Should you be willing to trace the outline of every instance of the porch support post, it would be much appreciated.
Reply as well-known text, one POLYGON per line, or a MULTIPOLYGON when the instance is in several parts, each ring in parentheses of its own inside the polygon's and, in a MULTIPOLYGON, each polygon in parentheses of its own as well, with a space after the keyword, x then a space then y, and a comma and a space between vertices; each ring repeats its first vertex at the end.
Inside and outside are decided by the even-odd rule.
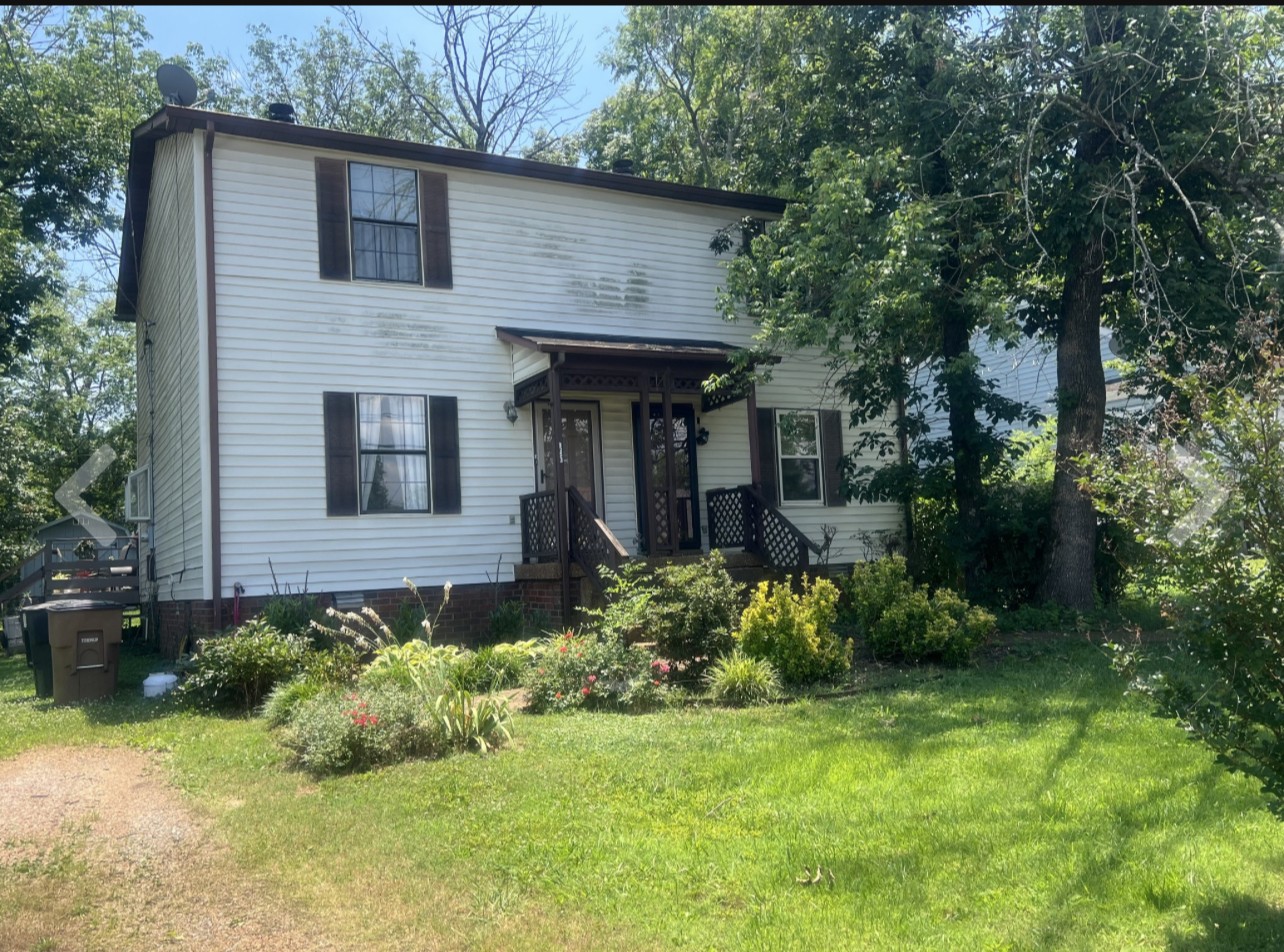
POLYGON ((561 398, 561 383, 560 372, 561 354, 549 369, 549 382, 552 424, 552 446, 558 557, 561 580, 562 624, 569 627, 573 607, 571 593, 570 560, 566 487, 564 465, 564 434, 561 398))
POLYGON ((663 377, 663 395, 664 445, 666 457, 666 474, 667 488, 666 492, 668 525, 668 548, 673 555, 679 551, 679 534, 677 518, 677 496, 676 487, 677 471, 673 437, 672 379, 672 368, 666 368, 663 377))
POLYGON ((656 547, 655 520, 655 511, 652 481, 652 455, 650 417, 650 371, 645 369, 639 373, 638 387, 640 400, 639 427, 641 461, 642 509, 638 514, 638 524, 640 533, 643 537, 647 555, 653 555, 656 547))
POLYGON ((747 408, 751 483, 755 489, 761 491, 762 487, 761 457, 760 453, 756 391, 756 384, 751 380, 746 400, 747 408))

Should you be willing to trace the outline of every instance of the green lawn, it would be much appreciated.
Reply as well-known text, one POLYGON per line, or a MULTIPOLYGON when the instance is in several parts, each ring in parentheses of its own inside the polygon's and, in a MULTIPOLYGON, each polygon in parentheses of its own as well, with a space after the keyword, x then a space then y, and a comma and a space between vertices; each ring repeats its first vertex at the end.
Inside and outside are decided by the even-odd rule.
POLYGON ((0 661, 0 758, 43 743, 128 744, 165 752, 172 778, 216 823, 241 865, 264 874, 339 935, 365 947, 799 949, 1277 949, 1284 946, 1284 827, 1267 813, 1252 781, 1224 774, 1207 752, 1127 696, 1097 649, 1068 634, 1061 643, 1027 644, 970 670, 883 675, 876 687, 858 696, 747 711, 691 709, 646 716, 587 715, 516 718, 516 745, 492 757, 463 756, 319 782, 293 771, 260 722, 180 714, 134 697, 152 659, 128 658, 120 699, 78 710, 54 710, 35 700, 22 660, 0 661), (834 884, 798 885, 801 868, 818 864, 833 871, 834 884))

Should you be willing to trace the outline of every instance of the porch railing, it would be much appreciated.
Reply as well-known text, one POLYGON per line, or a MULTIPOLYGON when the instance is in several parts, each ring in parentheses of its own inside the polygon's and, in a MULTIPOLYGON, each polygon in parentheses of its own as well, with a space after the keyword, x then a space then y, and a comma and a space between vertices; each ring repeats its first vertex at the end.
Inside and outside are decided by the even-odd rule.
POLYGON ((706 497, 710 529, 710 548, 721 548, 738 546, 755 555, 767 566, 778 571, 793 572, 808 569, 811 553, 821 554, 822 550, 803 533, 758 491, 751 486, 708 490, 706 497))
POLYGON ((604 588, 605 579, 602 572, 603 567, 616 571, 630 557, 628 552, 576 488, 571 487, 567 490, 569 504, 568 508, 570 553, 571 557, 592 581, 595 587, 600 591, 604 588))
POLYGON ((0 594, 0 603, 11 601, 35 589, 41 589, 36 594, 48 599, 77 595, 129 605, 139 604, 139 563, 136 555, 110 559, 62 559, 59 550, 49 544, 24 565, 26 572, 18 582, 0 594))
POLYGON ((554 561, 558 559, 557 515, 555 491, 550 490, 519 496, 521 519, 522 554, 524 562, 554 561))

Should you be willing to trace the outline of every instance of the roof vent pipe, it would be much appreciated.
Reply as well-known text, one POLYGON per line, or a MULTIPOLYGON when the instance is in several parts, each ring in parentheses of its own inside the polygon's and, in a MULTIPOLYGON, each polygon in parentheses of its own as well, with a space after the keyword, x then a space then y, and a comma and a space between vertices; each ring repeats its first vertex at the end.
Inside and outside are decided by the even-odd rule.
POLYGON ((634 175, 634 164, 632 159, 626 158, 621 158, 614 161, 612 167, 612 172, 616 174, 625 175, 634 175))
POLYGON ((279 103, 269 103, 267 111, 267 116, 270 120, 288 123, 296 123, 294 107, 289 103, 279 103))

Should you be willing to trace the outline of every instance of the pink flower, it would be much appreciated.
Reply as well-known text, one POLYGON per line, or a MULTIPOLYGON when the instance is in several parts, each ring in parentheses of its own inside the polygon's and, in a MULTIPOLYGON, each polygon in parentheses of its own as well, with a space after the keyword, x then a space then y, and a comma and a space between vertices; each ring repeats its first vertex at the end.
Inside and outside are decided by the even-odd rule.
POLYGON ((562 692, 558 692, 555 694, 555 698, 559 700, 563 698, 563 696, 562 692))
POLYGON ((653 680, 653 685, 658 686, 661 684, 658 680, 653 680))
POLYGON ((586 686, 581 691, 582 695, 587 697, 591 691, 590 687, 586 686))
POLYGON ((596 675, 589 675, 587 679, 590 684, 595 683, 597 679, 596 675))

